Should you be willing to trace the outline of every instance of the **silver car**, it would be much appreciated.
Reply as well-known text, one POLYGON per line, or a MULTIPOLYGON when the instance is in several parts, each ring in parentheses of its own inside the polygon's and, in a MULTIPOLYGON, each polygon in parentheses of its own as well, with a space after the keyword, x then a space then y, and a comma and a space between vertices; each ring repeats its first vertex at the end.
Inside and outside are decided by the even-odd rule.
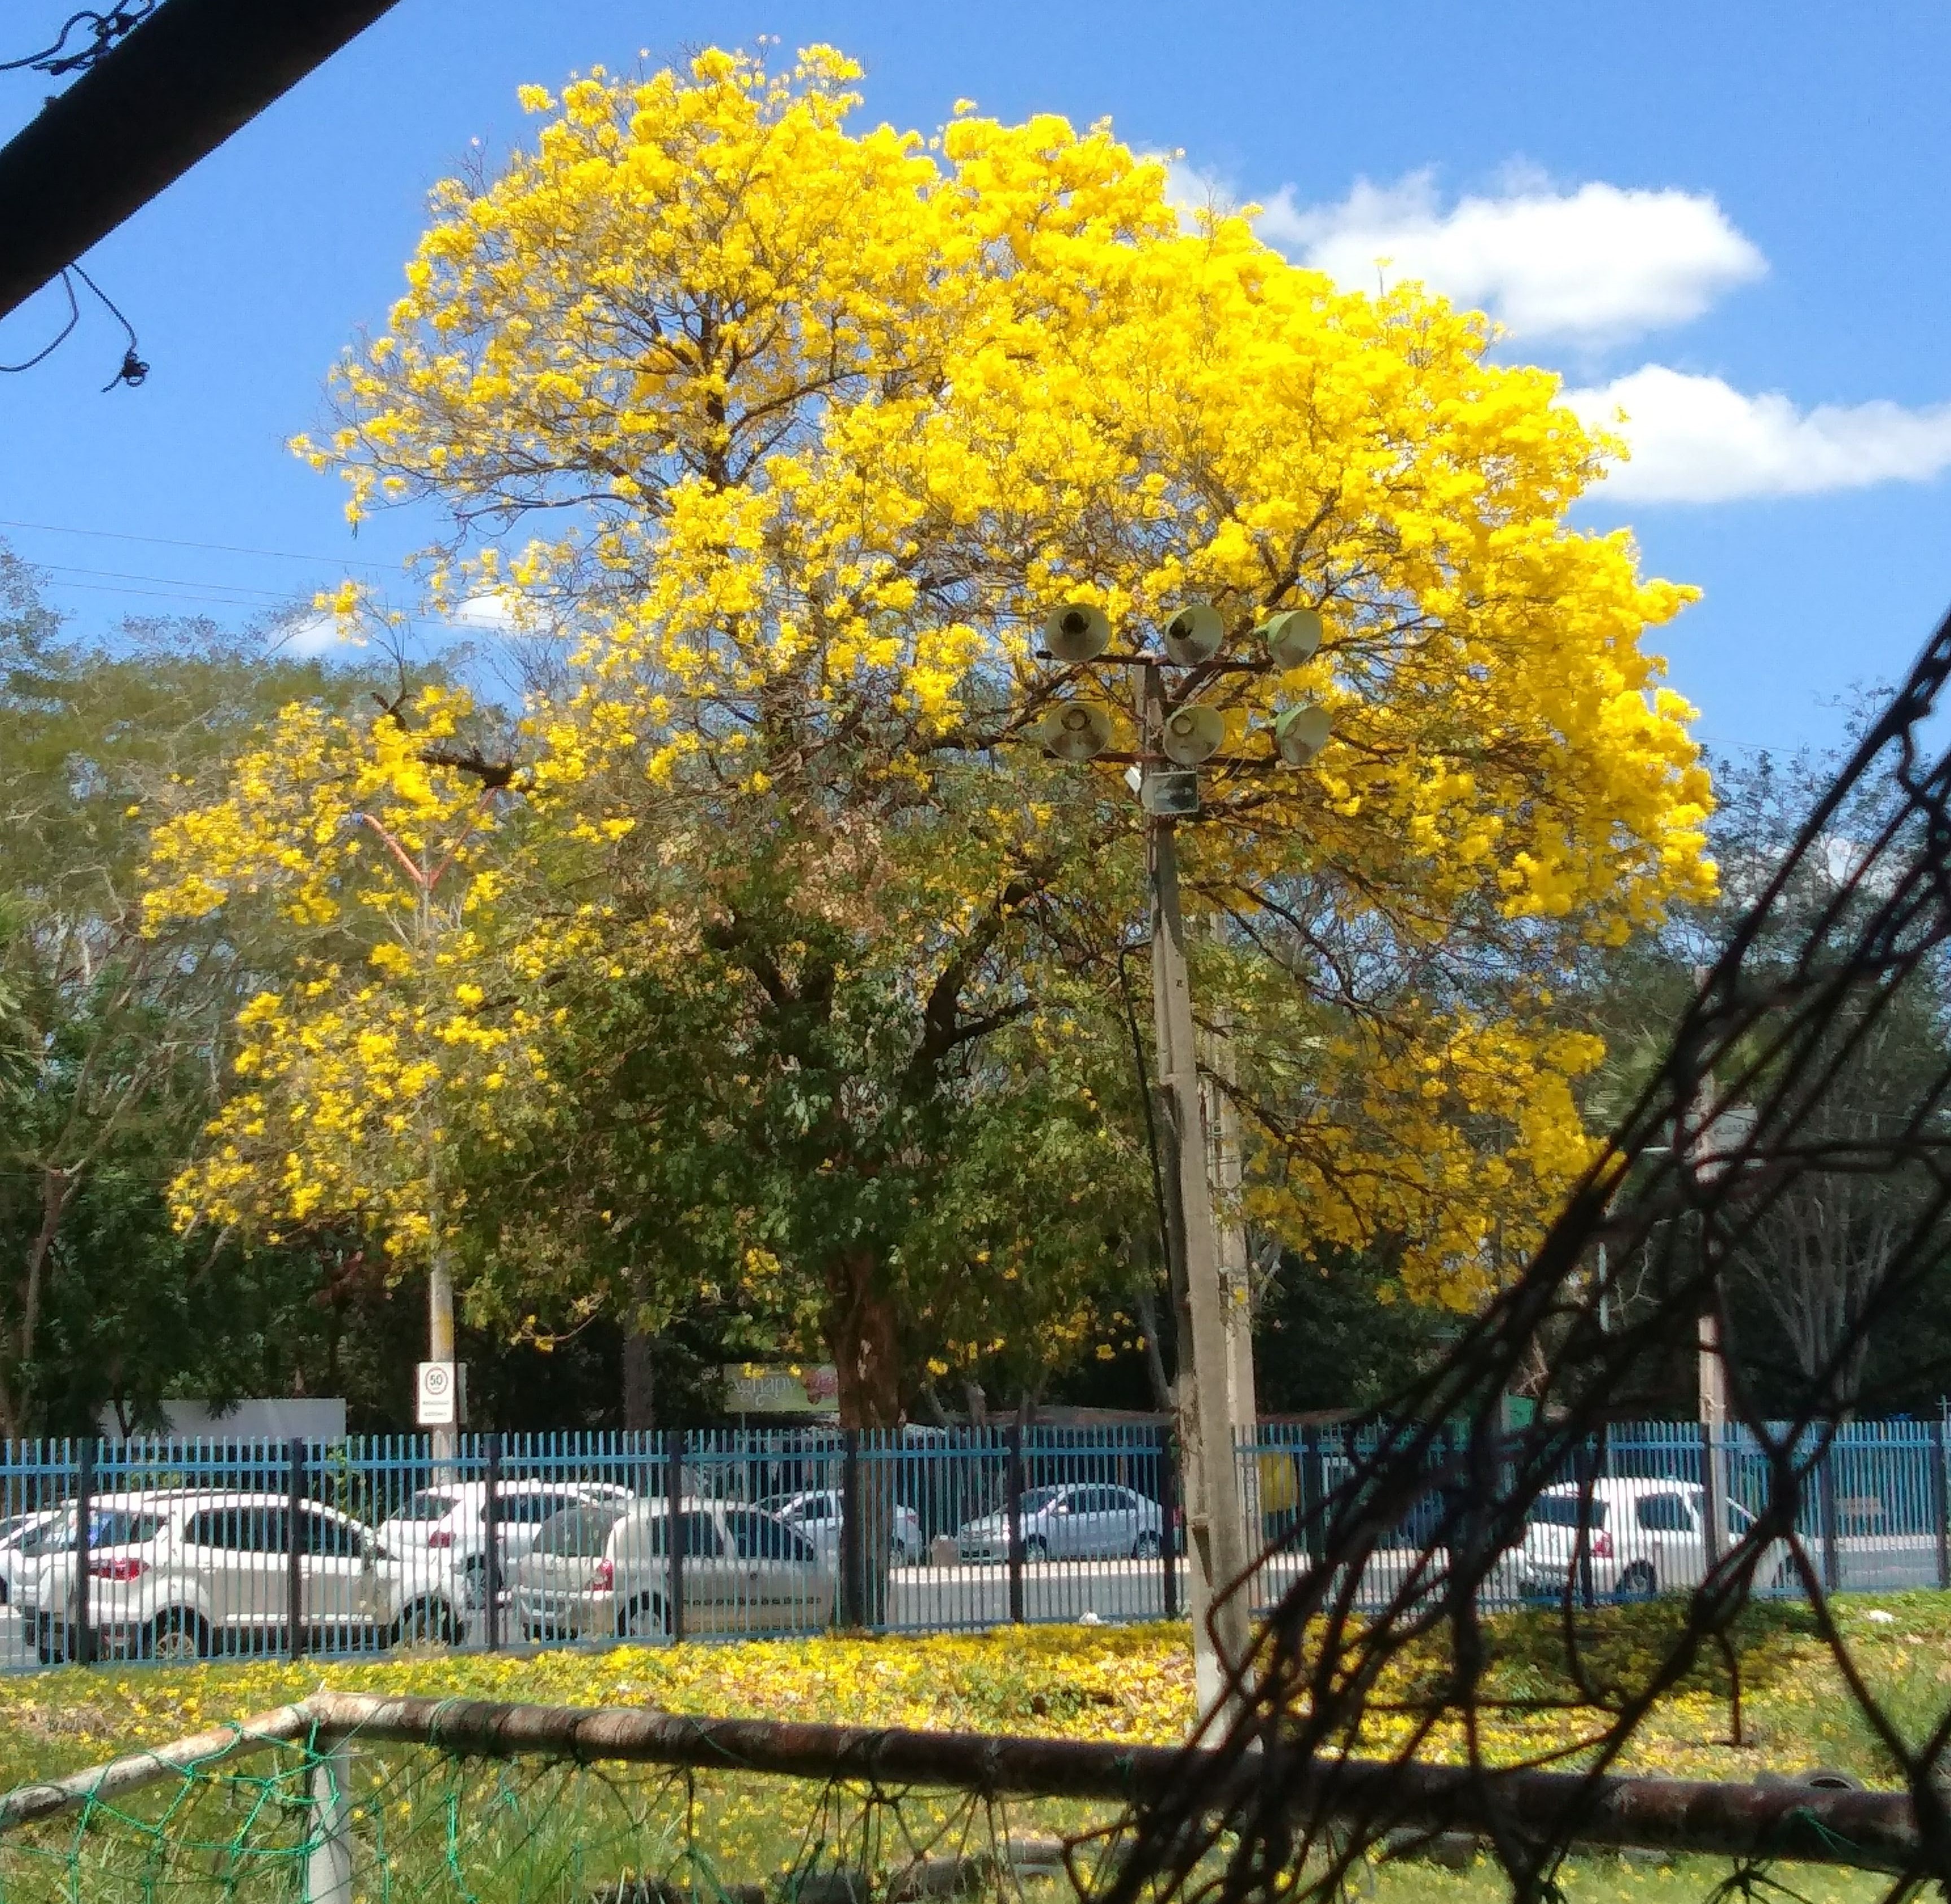
MULTIPOLYGON (((813 1545, 830 1565, 838 1566, 844 1522, 843 1494, 838 1489, 816 1489, 766 1498, 756 1504, 760 1510, 775 1513, 813 1545)), ((890 1559, 897 1565, 914 1565, 923 1559, 926 1547, 920 1520, 913 1509, 897 1502, 891 1509, 889 1533, 890 1559)))
MULTIPOLYGON (((581 1518, 545 1545, 539 1541, 510 1570, 514 1619, 525 1637, 536 1640, 668 1638, 675 1625, 670 1553, 671 1517, 665 1502, 638 1500, 624 1508, 597 1543, 594 1521, 581 1518)), ((688 1497, 680 1502, 677 1519, 685 1634, 767 1634, 818 1630, 832 1624, 835 1606, 835 1575, 814 1547, 778 1516, 745 1506, 688 1497)))
MULTIPOLYGON (((1052 1559, 1152 1558, 1160 1553, 1163 1517, 1158 1503, 1126 1487, 1094 1483, 1075 1483, 1036 1487, 1020 1496, 1019 1506, 1024 1559, 1032 1563, 1052 1559)), ((965 1562, 1007 1561, 1010 1536, 1007 1513, 1000 1511, 966 1522, 957 1534, 958 1553, 965 1562)))

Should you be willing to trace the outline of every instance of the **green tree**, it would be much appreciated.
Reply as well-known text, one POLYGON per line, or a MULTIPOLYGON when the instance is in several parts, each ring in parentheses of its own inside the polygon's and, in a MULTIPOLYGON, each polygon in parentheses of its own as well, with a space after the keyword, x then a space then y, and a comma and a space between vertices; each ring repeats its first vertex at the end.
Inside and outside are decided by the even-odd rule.
POLYGON ((141 930, 141 871, 149 826, 192 778, 226 757, 275 708, 297 694, 344 696, 357 685, 312 663, 267 656, 260 641, 226 638, 207 624, 130 626, 112 643, 66 640, 25 563, 0 548, 0 1094, 8 1103, 0 1138, 0 1436, 20 1437, 54 1421, 77 1428, 111 1399, 142 1408, 221 1341, 222 1291, 272 1269, 214 1234, 186 1243, 170 1233, 163 1193, 214 1106, 236 1013, 254 975, 282 956, 277 944, 203 926, 146 938, 141 930))

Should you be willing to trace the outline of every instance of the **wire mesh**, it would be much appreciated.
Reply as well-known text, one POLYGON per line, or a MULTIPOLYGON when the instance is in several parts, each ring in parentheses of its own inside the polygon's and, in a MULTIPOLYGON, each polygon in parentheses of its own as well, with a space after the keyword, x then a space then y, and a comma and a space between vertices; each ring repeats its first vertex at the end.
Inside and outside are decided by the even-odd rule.
POLYGON ((1885 1570, 1941 1581, 1942 1436, 1847 1425, 1877 1400, 1866 1344, 1946 1259, 1951 1153, 1945 948, 1951 936, 1951 763, 1934 723, 1951 663, 1948 620, 1784 854, 1725 871, 1749 882, 1754 902, 1677 1024, 1663 1063, 1516 1284, 1465 1330, 1442 1367, 1347 1440, 1347 1470, 1284 1540, 1304 1556, 1204 1729, 1216 1749, 1206 1770, 1135 1817, 1135 1840, 1110 1899, 1335 1896, 1401 1822, 1401 1782, 1378 1781, 1366 1804, 1330 1815, 1300 1769, 1383 1747, 1401 1768, 1445 1759, 1474 1792, 1490 1850, 1513 1897, 1552 1898, 1580 1826, 1577 1808, 1543 1825, 1501 1798, 1528 1766, 1574 1767, 1593 1794, 1694 1663, 1717 1648, 1737 1660, 1739 1623, 1756 1595, 1799 1589, 1810 1628, 1914 1806, 1919 1840, 1892 1895, 1951 1877, 1944 1778, 1951 1716, 1937 1707, 1909 1725, 1871 1689, 1831 1597, 1885 1570), (1734 1281, 1828 1225, 1850 1225, 1819 1331, 1805 1331, 1796 1366, 1772 1371, 1779 1406, 1765 1419, 1743 1367, 1722 1355, 1734 1281), (1498 1644, 1485 1609, 1516 1566, 1521 1584, 1560 1613, 1552 1691, 1581 1716, 1575 1734, 1534 1757, 1487 1743, 1498 1644), (1646 1366, 1698 1357, 1706 1431, 1620 1449, 1607 1431, 1646 1366), (1600 1667, 1589 1610, 1600 1595, 1661 1594, 1640 1656, 1600 1667), (1420 1676, 1407 1724, 1379 1724, 1394 1665, 1433 1643, 1441 1666, 1420 1676), (1212 1785, 1247 1764, 1263 1770, 1216 1808, 1212 1785), (1503 1397, 1528 1386, 1536 1417, 1513 1428, 1503 1397), (1900 1055, 1861 1088, 1871 1051, 1900 1055))

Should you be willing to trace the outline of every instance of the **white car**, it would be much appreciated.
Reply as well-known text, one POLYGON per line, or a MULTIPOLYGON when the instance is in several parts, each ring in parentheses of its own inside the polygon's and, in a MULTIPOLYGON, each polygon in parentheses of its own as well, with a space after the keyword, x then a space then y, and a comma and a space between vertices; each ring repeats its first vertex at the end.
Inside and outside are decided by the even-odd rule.
MULTIPOLYGON (((287 1642, 292 1505, 283 1494, 178 1490, 106 1495, 94 1505, 94 1540, 88 1556, 88 1619, 101 1655, 181 1660, 220 1653, 278 1650, 287 1642)), ((462 1631, 464 1613, 446 1589, 426 1590, 369 1528, 329 1506, 307 1500, 298 1506, 302 1622, 308 1635, 325 1635, 334 1646, 426 1640, 452 1642, 462 1631)), ((42 1560, 33 1589, 33 1636, 44 1663, 69 1656, 75 1603, 76 1555, 55 1548, 42 1560)))
MULTIPOLYGON (((810 1542, 830 1565, 838 1566, 844 1518, 841 1491, 837 1489, 819 1489, 766 1498, 755 1503, 760 1511, 775 1514, 810 1542)), ((919 1518, 910 1507, 897 1503, 893 1506, 890 1531, 890 1558, 897 1565, 917 1565, 924 1556, 926 1546, 919 1518)))
MULTIPOLYGON (((1594 1597, 1630 1600, 1698 1584, 1707 1572, 1704 1490, 1697 1482, 1633 1478, 1599 1479, 1592 1483, 1584 1537, 1594 1597)), ((1528 1511, 1524 1539, 1512 1556, 1519 1591, 1531 1597, 1561 1597, 1568 1589, 1582 1595, 1584 1586, 1579 1551, 1582 1491, 1578 1484, 1562 1484, 1542 1490, 1528 1511)), ((1739 1503, 1724 1501, 1725 1528, 1720 1547, 1724 1553, 1748 1534, 1753 1517, 1739 1503)), ((1772 1584, 1788 1556, 1786 1544, 1777 1540, 1764 1552, 1753 1577, 1764 1590, 1772 1584)))
MULTIPOLYGON (((433 1591, 451 1576, 460 1583, 454 1590, 463 1601, 472 1605, 481 1600, 486 1550, 486 1484, 480 1481, 430 1486, 414 1494, 398 1512, 381 1523, 379 1531, 385 1546, 433 1591)), ((613 1484, 522 1478, 503 1481, 497 1488, 497 1523, 501 1578, 507 1581, 516 1562, 528 1552, 540 1528, 566 1510, 587 1503, 613 1503, 620 1506, 633 1497, 629 1488, 613 1484)))
MULTIPOLYGON (((1024 1559, 1031 1563, 1051 1559, 1155 1558, 1160 1553, 1163 1516, 1158 1503, 1128 1487, 1102 1484, 1079 1483, 1041 1487, 1026 1490, 1019 1503, 1024 1559)), ((966 1522, 957 1532, 957 1547, 961 1559, 976 1562, 1007 1560, 1010 1535, 1007 1513, 1000 1511, 966 1522)))
MULTIPOLYGON (((514 1621, 524 1637, 532 1641, 668 1638, 673 1629, 669 1512, 663 1500, 637 1500, 628 1505, 597 1540, 595 1515, 576 1516, 567 1531, 533 1547, 510 1572, 514 1621)), ((685 1634, 773 1634, 820 1630, 832 1624, 835 1602, 835 1572, 812 1544, 776 1515, 735 1503, 688 1497, 680 1502, 679 1519, 685 1634)))
POLYGON ((0 1606, 32 1604, 33 1584, 43 1556, 57 1547, 72 1547, 74 1537, 74 1515, 72 1505, 17 1515, 0 1522, 0 1606))

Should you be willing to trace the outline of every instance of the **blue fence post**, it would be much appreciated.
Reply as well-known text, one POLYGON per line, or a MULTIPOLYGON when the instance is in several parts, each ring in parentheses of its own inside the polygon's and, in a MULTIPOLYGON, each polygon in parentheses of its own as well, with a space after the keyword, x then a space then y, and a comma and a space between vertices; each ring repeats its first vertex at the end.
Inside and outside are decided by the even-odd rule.
POLYGON ((73 1635, 63 1652, 83 1664, 94 1664, 95 1655, 91 1604, 91 1539, 97 1451, 96 1438, 91 1435, 80 1438, 75 1493, 76 1522, 74 1537, 75 1575, 72 1598, 73 1635))
POLYGON ((841 1625, 850 1631, 864 1626, 866 1532, 861 1494, 860 1430, 850 1428, 843 1429, 841 1500, 841 1625))
POLYGON ((1578 1490, 1577 1557, 1579 1596, 1581 1606, 1589 1610, 1596 1606, 1590 1528, 1596 1474, 1594 1450, 1590 1437, 1581 1437, 1575 1456, 1575 1475, 1578 1490))
POLYGON ((288 1656, 295 1661, 303 1656, 306 1639, 304 1607, 304 1559, 310 1529, 304 1506, 307 1447, 302 1437, 292 1436, 287 1447, 286 1631, 288 1656))
POLYGON ((485 1437, 483 1521, 485 1544, 482 1565, 485 1650, 498 1652, 501 1643, 500 1598, 501 1583, 500 1515, 499 1507, 502 1459, 502 1438, 498 1431, 485 1437))
POLYGON ((684 1514, 685 1435, 682 1430, 672 1430, 667 1436, 666 1481, 666 1539, 669 1601, 666 1621, 673 1643, 682 1640, 685 1631, 685 1523, 684 1514))
POLYGON ((1159 1448, 1159 1493, 1160 1513, 1160 1552, 1163 1617, 1169 1622, 1178 1617, 1177 1566, 1177 1521, 1179 1497, 1177 1470, 1178 1453, 1173 1430, 1169 1423, 1160 1428, 1159 1448))
POLYGON ((1834 1593, 1840 1586, 1840 1552, 1838 1544, 1838 1507, 1834 1470, 1835 1440, 1833 1431, 1819 1456, 1817 1477, 1823 1581, 1825 1591, 1834 1593))
POLYGON ((1325 1490, 1321 1434, 1318 1427, 1310 1425, 1303 1430, 1303 1463, 1300 1505, 1303 1523, 1305 1551, 1310 1563, 1318 1565, 1325 1556, 1325 1490))
POLYGON ((1006 1477, 1009 1617, 1013 1624, 1022 1624, 1025 1619, 1024 1568, 1024 1543, 1022 1519, 1022 1498, 1025 1488, 1022 1422, 1012 1422, 1006 1433, 1006 1477))
POLYGON ((1947 1497, 1946 1450, 1944 1422, 1940 1415, 1929 1422, 1929 1498, 1935 1540, 1937 1584, 1940 1590, 1951 1589, 1951 1503, 1947 1497))

